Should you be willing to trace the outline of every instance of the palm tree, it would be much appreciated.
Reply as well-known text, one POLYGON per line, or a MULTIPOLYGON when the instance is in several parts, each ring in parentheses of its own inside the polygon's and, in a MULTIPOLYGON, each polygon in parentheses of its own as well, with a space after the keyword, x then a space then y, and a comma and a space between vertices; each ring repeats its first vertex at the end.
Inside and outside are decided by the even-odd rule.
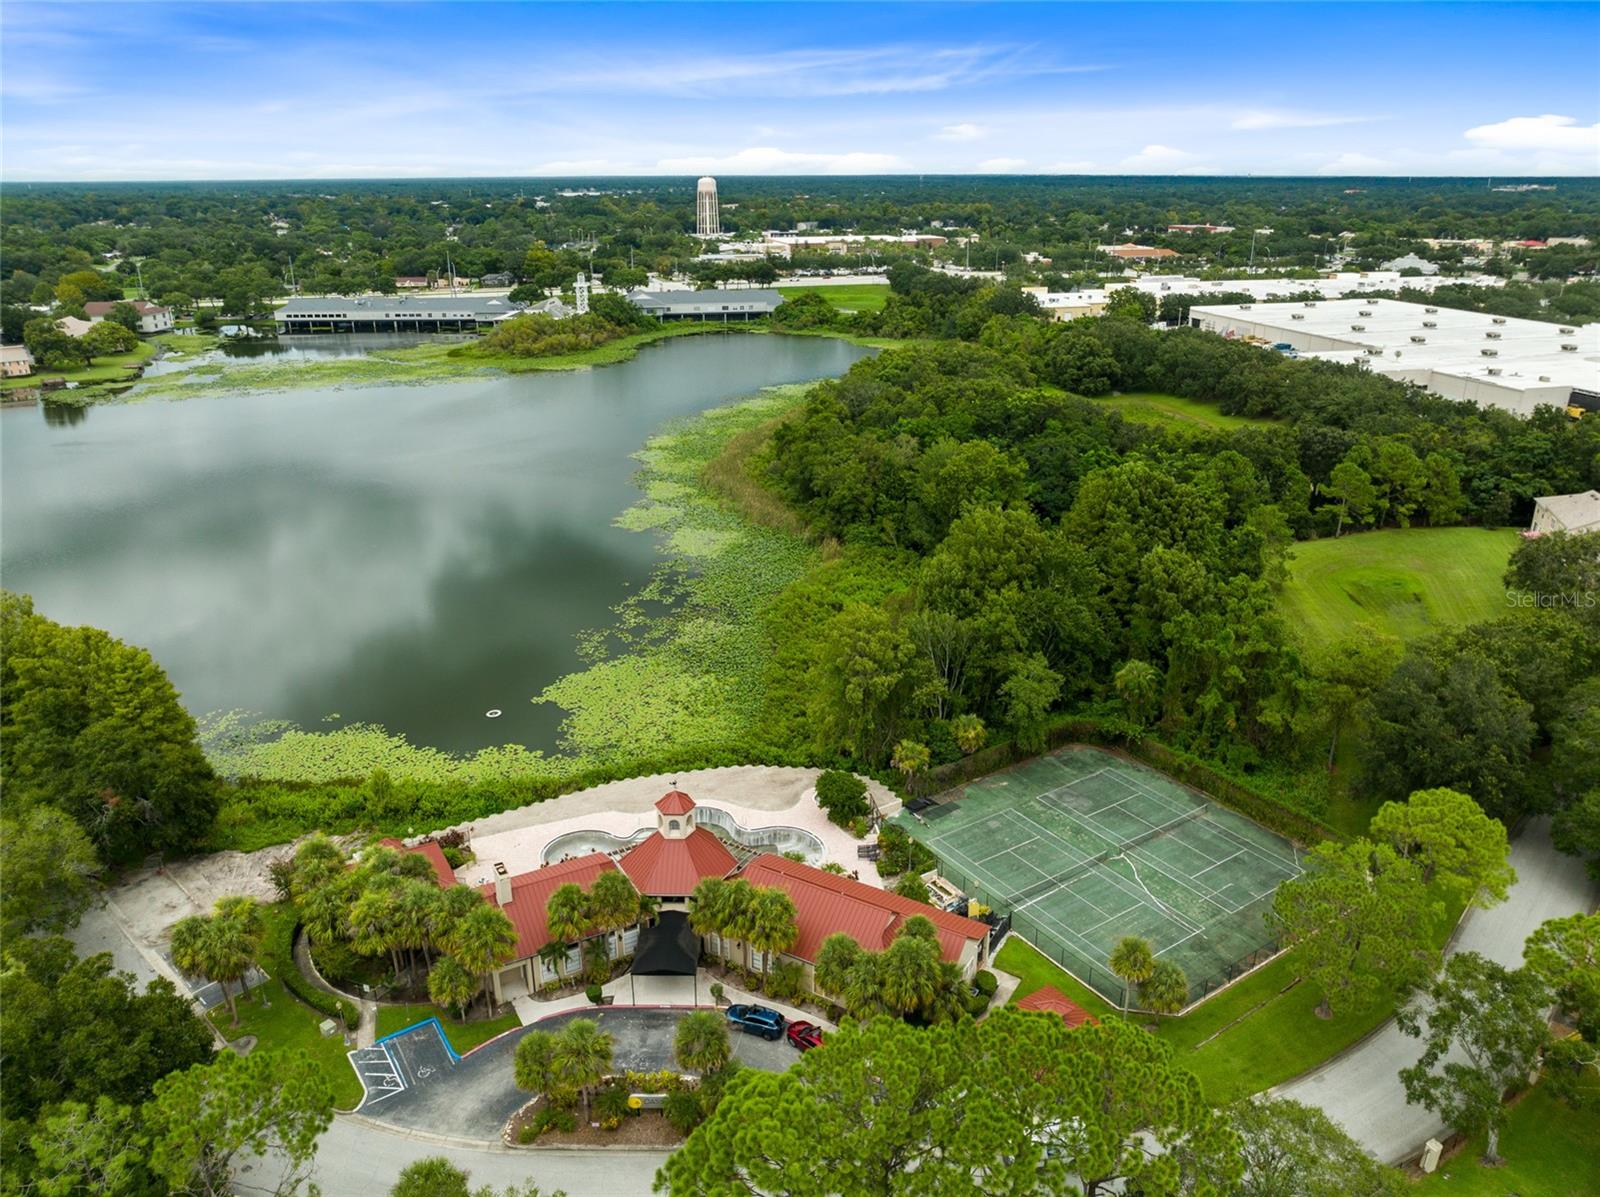
POLYGON ((428 928, 430 943, 435 950, 446 951, 454 928, 460 921, 474 910, 486 904, 485 900, 479 892, 469 886, 459 885, 439 891, 434 901, 434 907, 428 928))
POLYGON ((572 1020, 556 1038, 552 1061, 552 1073, 558 1078, 561 1087, 576 1092, 583 1101, 586 1118, 588 1114, 590 1093, 604 1078, 611 1069, 613 1061, 613 1036, 600 1031, 595 1020, 579 1018, 572 1020))
POLYGON ((297 901, 345 872, 345 853, 323 832, 317 832, 301 843, 294 853, 290 895, 297 901))
POLYGON ((927 767, 931 760, 931 751, 927 746, 919 742, 908 740, 901 740, 894 746, 891 756, 891 766, 905 774, 908 791, 912 789, 912 782, 915 775, 927 767))
POLYGON ((481 903, 478 907, 460 919, 453 929, 448 949, 462 967, 479 978, 485 989, 487 1006, 489 988, 486 983, 489 973, 515 957, 518 935, 511 921, 499 908, 481 903))
POLYGON ((747 933, 745 937, 753 948, 762 953, 762 975, 764 980, 769 969, 772 953, 786 951, 795 941, 798 934, 796 907, 785 890, 775 887, 754 889, 750 902, 747 933))
POLYGON ((863 951, 849 967, 836 994, 853 1017, 863 1021, 880 1012, 887 1012, 881 977, 881 954, 863 951))
POLYGON ((920 914, 911 916, 899 929, 896 933, 896 938, 905 937, 917 938, 937 945, 939 941, 937 930, 931 920, 925 916, 920 914))
POLYGON ((411 954, 422 950, 427 965, 431 966, 429 947, 430 929, 441 892, 431 879, 427 881, 411 880, 403 885, 393 903, 396 939, 401 947, 411 954))
POLYGON ((732 1051, 726 1020, 711 1010, 696 1010, 683 1017, 676 1028, 674 1044, 676 1061, 684 1071, 700 1075, 718 1071, 728 1062, 732 1051))
POLYGON ((352 947, 361 955, 377 957, 387 952, 394 972, 397 976, 401 970, 398 953, 400 945, 396 912, 399 885, 388 878, 373 877, 349 909, 348 926, 352 947))
POLYGON ((537 954, 539 960, 545 967, 555 974, 558 979, 563 975, 565 963, 570 953, 570 945, 557 940, 550 940, 539 948, 537 954))
POLYGON ((1140 985, 1142 1004, 1156 1016, 1157 1027, 1162 1014, 1177 1014, 1188 1001, 1188 984, 1186 975, 1182 968, 1171 962, 1157 960, 1149 977, 1140 985))
POLYGON ((987 730, 981 718, 974 714, 964 714, 951 721, 951 733, 962 752, 969 755, 983 746, 987 738, 987 730))
POLYGON ((230 982, 241 982, 259 953, 262 931, 259 907, 253 899, 236 897, 220 899, 212 916, 192 915, 173 925, 171 947, 174 962, 184 974, 204 977, 219 984, 230 1011, 231 1025, 239 1026, 235 996, 229 987, 230 982))
POLYGON ((559 1096, 551 1091, 555 1088, 554 1067, 556 1035, 540 1030, 530 1030, 518 1044, 514 1060, 514 1078, 519 1088, 545 1096, 550 1105, 562 1104, 559 1096))
POLYGON ((738 878, 724 884, 720 899, 721 913, 721 934, 724 939, 732 939, 747 945, 752 931, 752 910, 755 888, 746 879, 738 878))
POLYGON ((638 920, 641 927, 653 925, 659 911, 660 899, 651 895, 640 894, 638 901, 638 920))
POLYGON ((340 873, 314 888, 302 892, 296 900, 296 906, 302 922, 313 943, 324 947, 329 946, 348 935, 348 916, 351 903, 351 884, 347 874, 340 873))
POLYGON ((604 932, 608 955, 614 946, 613 938, 625 928, 639 921, 640 913, 640 895, 626 875, 619 871, 607 870, 595 879, 589 892, 589 903, 594 925, 604 932))
POLYGON ((726 945, 720 940, 726 928, 727 895, 728 883, 717 877, 708 877, 701 880, 695 887, 690 897, 689 921, 691 929, 701 936, 719 936, 719 958, 726 964, 726 945))
POLYGON ((1157 711, 1164 678, 1160 670, 1146 661, 1134 659, 1125 663, 1114 675, 1113 683, 1128 716, 1141 729, 1150 723, 1157 711))
POLYGON ((1149 941, 1139 937, 1127 936, 1118 941, 1108 959, 1110 970, 1125 983, 1123 993, 1123 1014, 1127 1016, 1131 988, 1148 980, 1155 968, 1155 960, 1149 941))
POLYGON ((914 1013, 930 1005, 938 993, 941 979, 939 947, 919 937, 901 935, 895 939, 879 958, 880 987, 883 999, 890 1007, 903 1015, 914 1013))
POLYGON ((454 1011, 458 1018, 463 1017, 466 1007, 476 995, 479 983, 476 977, 451 956, 442 956, 430 970, 428 977, 428 991, 430 1000, 438 1006, 454 1011))
POLYGON ((849 973, 863 955, 863 950, 857 941, 846 933, 835 933, 826 937, 820 945, 815 962, 814 979, 816 986, 825 993, 836 997, 841 997, 849 973))
POLYGON ((546 914, 546 924, 548 933, 552 939, 569 944, 579 941, 588 934, 592 926, 589 899, 577 884, 567 883, 555 890, 547 901, 546 914))
MULTIPOLYGON (((213 959, 210 942, 210 919, 203 915, 193 915, 185 918, 173 925, 170 935, 170 950, 174 964, 184 975, 210 978, 209 969, 213 959)), ((230 1002, 230 1010, 233 1014, 233 1023, 237 1027, 237 1015, 230 1002)))

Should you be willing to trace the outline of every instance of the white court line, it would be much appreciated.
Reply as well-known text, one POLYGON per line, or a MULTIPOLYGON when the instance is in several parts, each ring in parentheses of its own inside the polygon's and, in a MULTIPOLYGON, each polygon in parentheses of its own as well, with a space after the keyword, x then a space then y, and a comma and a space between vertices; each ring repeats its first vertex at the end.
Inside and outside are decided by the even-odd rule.
MULTIPOLYGON (((1220 892, 1214 889, 1204 890, 1190 885, 1180 877, 1166 869, 1155 857, 1140 857, 1145 863, 1191 893, 1210 903, 1226 913, 1231 915, 1239 913, 1239 909, 1231 906, 1221 899, 1220 892)), ((1134 853, 1139 852, 1143 845, 1128 849, 1123 855, 1132 862, 1134 853)))
POLYGON ((1215 861, 1194 875, 1193 879, 1197 879, 1213 869, 1219 867, 1241 855, 1243 850, 1241 849, 1220 860, 1215 861))
POLYGON ((991 856, 983 858, 975 863, 983 864, 1014 851, 1036 841, 1038 837, 1034 836, 991 855, 991 856))
POLYGON ((1152 905, 1158 910, 1193 932, 1197 932, 1202 929, 1203 923, 1198 925, 1155 896, 1144 882, 1131 855, 1123 856, 1128 862, 1140 887, 1150 899, 1152 905))

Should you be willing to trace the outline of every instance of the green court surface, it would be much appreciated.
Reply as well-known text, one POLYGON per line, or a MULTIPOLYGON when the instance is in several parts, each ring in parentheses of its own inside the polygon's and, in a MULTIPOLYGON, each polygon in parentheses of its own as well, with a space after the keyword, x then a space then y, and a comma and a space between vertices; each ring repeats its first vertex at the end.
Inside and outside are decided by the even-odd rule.
POLYGON ((905 811, 895 819, 936 854, 944 877, 1013 921, 1013 929, 1106 998, 1121 1004, 1124 986, 1105 963, 1115 943, 1125 935, 1149 939, 1158 958, 1178 964, 1188 976, 1192 1003, 1272 954, 1277 946, 1265 918, 1278 885, 1301 872, 1298 852, 1292 843, 1155 771, 1096 749, 1071 748, 1029 761, 971 784, 915 816, 905 811))

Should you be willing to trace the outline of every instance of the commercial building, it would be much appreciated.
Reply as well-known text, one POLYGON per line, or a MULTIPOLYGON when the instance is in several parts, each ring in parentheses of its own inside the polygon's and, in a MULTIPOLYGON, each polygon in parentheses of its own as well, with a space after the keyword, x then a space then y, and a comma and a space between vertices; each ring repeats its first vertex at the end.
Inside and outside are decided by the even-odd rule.
POLYGON ((699 236, 720 236, 720 213, 716 180, 708 176, 698 179, 696 194, 696 231, 699 236))
POLYGON ((781 293, 774 289, 715 289, 688 291, 635 291, 626 297, 645 312, 661 320, 744 321, 768 316, 784 301, 781 293))
POLYGON ((117 302, 127 303, 135 309, 139 318, 137 331, 143 334, 153 334, 171 330, 174 326, 173 314, 170 308, 153 304, 141 299, 127 301, 97 301, 86 303, 84 309, 91 322, 106 318, 117 302))
POLYGON ((1221 234, 1235 231, 1235 226, 1226 226, 1207 224, 1173 224, 1167 226, 1167 232, 1189 234, 1193 233, 1216 234, 1221 234))
POLYGON ((1385 299, 1344 299, 1295 303, 1197 305, 1190 310, 1191 324, 1230 338, 1246 338, 1327 360, 1352 362, 1401 381, 1411 382, 1442 396, 1529 415, 1540 405, 1600 410, 1600 324, 1569 326, 1385 299))
POLYGON ((1592 489, 1581 493, 1536 498, 1534 513, 1529 532, 1532 536, 1551 532, 1565 532, 1576 534, 1600 531, 1600 490, 1592 489))
POLYGON ((353 298, 315 297, 291 299, 274 314, 280 333, 423 332, 462 331, 491 326, 522 312, 524 307, 500 297, 421 295, 397 297, 370 296, 353 298))
POLYGON ((852 232, 804 234, 781 231, 767 231, 762 234, 761 246, 764 252, 772 256, 790 257, 796 252, 827 253, 839 254, 863 251, 875 246, 930 249, 945 245, 949 240, 944 235, 915 232, 904 232, 897 234, 865 234, 852 232))
POLYGON ((1100 245, 1099 251, 1119 259, 1126 260, 1142 261, 1176 257, 1180 256, 1177 251, 1167 248, 1143 246, 1131 242, 1118 245, 1100 245))

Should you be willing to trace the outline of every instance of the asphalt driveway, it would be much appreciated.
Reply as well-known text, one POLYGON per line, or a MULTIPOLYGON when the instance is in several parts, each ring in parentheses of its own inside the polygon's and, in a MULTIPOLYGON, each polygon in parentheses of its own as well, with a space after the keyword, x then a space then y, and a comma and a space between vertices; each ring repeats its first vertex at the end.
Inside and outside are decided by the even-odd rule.
MULTIPOLYGON (((1273 1094, 1319 1107, 1352 1135, 1369 1152, 1384 1162, 1398 1163, 1418 1155, 1428 1137, 1442 1137, 1445 1125, 1432 1111, 1408 1103, 1397 1073, 1421 1057, 1422 1041, 1404 1036, 1393 1021, 1321 1068, 1273 1090, 1273 1094)), ((1598 893, 1581 860, 1557 852, 1549 840, 1549 819, 1533 820, 1512 846, 1511 862, 1519 877, 1505 902, 1491 909, 1470 911, 1448 952, 1471 950, 1507 967, 1520 967, 1525 938, 1544 921, 1594 909, 1598 893)))
MULTIPOLYGON (((517 1045, 529 1030, 557 1031, 573 1018, 591 1018, 614 1039, 614 1071, 650 1071, 675 1067, 672 1042, 678 1021, 689 1011, 648 1007, 604 1007, 568 1012, 507 1033, 458 1059, 450 1050, 436 1024, 428 1024, 352 1054, 352 1059, 368 1090, 358 1113, 397 1127, 459 1138, 498 1141, 502 1126, 532 1095, 514 1085, 514 1057, 517 1045)), ((772 1042, 741 1033, 731 1035, 735 1054, 745 1065, 771 1071, 785 1071, 799 1055, 784 1039, 772 1042)))

